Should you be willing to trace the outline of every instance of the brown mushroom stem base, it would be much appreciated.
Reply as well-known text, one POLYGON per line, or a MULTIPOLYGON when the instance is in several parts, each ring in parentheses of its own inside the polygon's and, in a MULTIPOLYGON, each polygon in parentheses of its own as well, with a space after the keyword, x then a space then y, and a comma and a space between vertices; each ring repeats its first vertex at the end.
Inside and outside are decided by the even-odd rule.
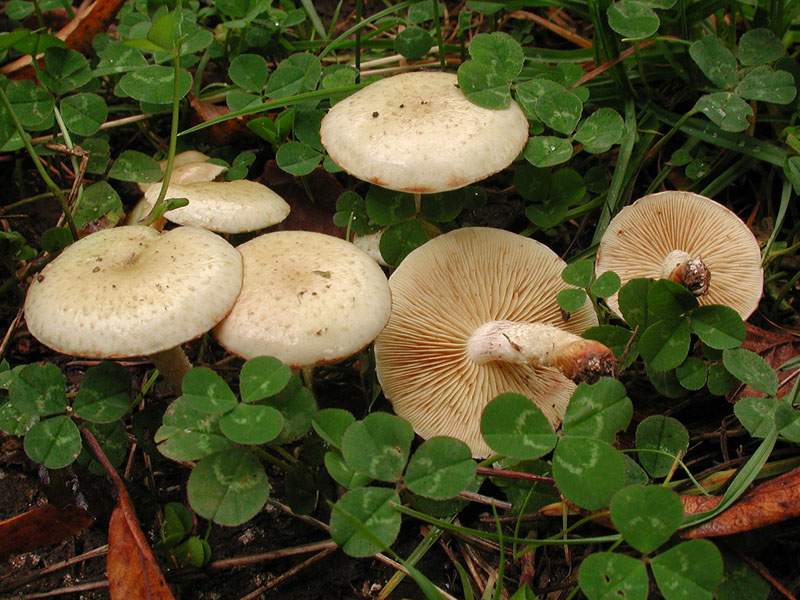
POLYGON ((181 390, 183 377, 193 367, 180 345, 173 348, 150 355, 148 356, 163 377, 174 390, 179 392, 181 390))
POLYGON ((695 296, 704 296, 708 291, 712 274, 701 258, 692 256, 682 250, 674 250, 664 259, 662 272, 662 276, 685 287, 695 296))
POLYGON ((592 382, 603 376, 614 375, 616 365, 614 355, 605 345, 592 340, 588 340, 550 325, 509 321, 493 321, 484 324, 473 332, 467 343, 467 353, 469 358, 479 365, 491 362, 507 362, 557 368, 565 377, 577 382, 592 382))

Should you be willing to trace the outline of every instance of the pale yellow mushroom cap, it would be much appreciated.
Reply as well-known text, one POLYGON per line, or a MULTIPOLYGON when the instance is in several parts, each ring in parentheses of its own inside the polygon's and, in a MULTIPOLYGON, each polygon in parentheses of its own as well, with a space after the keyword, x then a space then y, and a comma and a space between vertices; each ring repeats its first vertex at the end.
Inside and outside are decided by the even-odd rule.
MULTIPOLYGON (((212 181, 228 168, 209 162, 210 157, 198 151, 190 150, 176 154, 173 160, 173 169, 170 179, 171 183, 191 183, 207 181, 212 181)), ((143 194, 152 187, 160 188, 161 183, 139 183, 139 188, 143 194)), ((162 174, 165 170, 167 163, 166 159, 159 161, 162 174)), ((134 221, 127 224, 134 224, 134 221)))
MULTIPOLYGON (((600 243, 596 261, 597 276, 609 270, 618 273, 623 284, 635 278, 663 278, 663 263, 671 252, 682 251, 693 257, 701 259, 710 272, 710 283, 707 294, 698 298, 700 304, 723 304, 731 307, 745 319, 757 308, 763 289, 763 274, 759 245, 750 229, 729 209, 706 197, 683 191, 667 191, 646 196, 621 210, 611 221, 600 243)), ((608 298, 608 306, 621 316, 618 304, 618 296, 608 298)))
POLYGON ((95 358, 117 358, 152 354, 175 347, 208 331, 225 316, 238 296, 242 280, 242 260, 238 252, 220 236, 199 228, 179 227, 163 234, 144 226, 123 226, 93 233, 72 244, 33 280, 25 300, 25 316, 30 333, 46 346, 65 354, 95 358))
POLYGON ((565 321, 555 298, 558 292, 569 287, 559 276, 566 265, 554 252, 539 242, 506 231, 489 228, 462 228, 432 239, 409 254, 391 276, 392 312, 389 322, 374 343, 378 378, 396 413, 409 421, 424 439, 445 434, 467 442, 476 458, 487 456, 490 452, 480 433, 480 419, 484 407, 501 392, 517 392, 530 397, 554 425, 560 422, 575 384, 553 368, 535 368, 527 365, 497 362, 478 365, 467 356, 467 342, 474 331, 487 322, 501 320, 549 324, 578 335, 598 322, 589 301, 565 321))
POLYGON ((369 344, 382 329, 388 318, 391 304, 388 283, 382 270, 370 257, 350 243, 338 238, 318 233, 302 231, 281 231, 262 235, 239 246, 244 266, 244 280, 240 296, 229 315, 215 330, 216 339, 229 351, 248 359, 263 355, 273 356, 292 366, 310 366, 342 360, 369 344))
POLYGON ((322 120, 320 139, 333 160, 347 172, 361 179, 389 189, 415 193, 435 193, 459 188, 483 179, 507 167, 522 151, 528 138, 528 122, 518 105, 512 101, 508 109, 490 110, 471 103, 459 89, 456 75, 438 72, 413 72, 382 79, 337 103, 322 120))
MULTIPOLYGON (((262 184, 246 180, 236 180, 228 182, 205 182, 182 184, 170 183, 166 194, 166 198, 185 198, 190 201, 187 206, 168 211, 163 215, 167 220, 182 225, 190 225, 224 233, 238 233, 258 230, 281 222, 289 215, 290 207, 280 196, 262 184)), ((150 208, 154 206, 159 194, 159 186, 153 186, 144 194, 150 208)))

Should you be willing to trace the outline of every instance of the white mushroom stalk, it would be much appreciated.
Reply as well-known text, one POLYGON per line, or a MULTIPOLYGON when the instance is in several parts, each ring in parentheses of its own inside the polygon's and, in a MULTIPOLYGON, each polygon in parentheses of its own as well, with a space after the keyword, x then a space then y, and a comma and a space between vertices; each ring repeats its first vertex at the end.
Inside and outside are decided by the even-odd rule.
POLYGON ((695 296, 702 296, 707 295, 711 279, 711 273, 709 269, 700 257, 694 257, 690 254, 681 250, 674 250, 668 254, 664 261, 662 271, 662 277, 684 286, 695 296))
POLYGON ((592 340, 588 340, 554 326, 541 323, 529 323, 504 320, 488 322, 477 328, 467 340, 466 352, 469 359, 479 365, 494 362, 503 362, 555 368, 574 381, 594 381, 602 376, 613 375, 615 367, 615 359, 613 354, 605 345, 592 340))

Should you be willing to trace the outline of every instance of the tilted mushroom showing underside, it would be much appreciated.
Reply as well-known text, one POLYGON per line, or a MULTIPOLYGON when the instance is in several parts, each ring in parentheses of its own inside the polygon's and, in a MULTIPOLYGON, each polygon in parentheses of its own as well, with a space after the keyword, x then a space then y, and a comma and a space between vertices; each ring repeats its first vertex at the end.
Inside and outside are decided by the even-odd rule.
MULTIPOLYGON (((596 261, 596 272, 598 276, 607 271, 617 272, 623 284, 635 278, 667 278, 685 286, 697 296, 700 304, 722 304, 732 307, 746 320, 757 307, 762 293, 763 275, 759 245, 749 228, 729 209, 704 196, 684 191, 667 191, 646 196, 621 210, 611 221, 600 243, 596 261)), ((610 308, 619 315, 618 297, 614 295, 607 300, 610 308)))
POLYGON ((506 231, 489 228, 461 228, 433 239, 410 253, 391 276, 392 310, 388 325, 375 341, 377 373, 385 394, 399 415, 409 420, 423 438, 446 434, 466 442, 476 457, 487 456, 490 451, 480 435, 480 417, 485 406, 498 394, 513 391, 529 396, 555 426, 560 422, 575 385, 571 379, 593 379, 614 371, 614 355, 603 345, 577 336, 598 321, 589 301, 566 320, 555 299, 558 292, 569 287, 560 277, 566 263, 541 243, 506 231))
POLYGON ((65 354, 90 358, 111 359, 148 355, 172 385, 179 388, 183 374, 191 367, 179 345, 207 332, 228 313, 239 293, 242 283, 242 259, 238 252, 220 236, 199 228, 180 227, 163 234, 147 226, 123 226, 93 233, 72 244, 33 280, 25 300, 25 318, 31 334, 46 346, 65 354))

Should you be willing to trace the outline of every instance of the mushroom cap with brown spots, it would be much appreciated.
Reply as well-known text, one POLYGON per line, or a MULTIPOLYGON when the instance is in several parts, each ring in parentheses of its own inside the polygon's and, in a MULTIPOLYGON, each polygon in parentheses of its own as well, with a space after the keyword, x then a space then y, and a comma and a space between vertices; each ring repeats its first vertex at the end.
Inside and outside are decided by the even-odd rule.
POLYGON ((385 188, 412 193, 435 193, 460 188, 485 178, 507 167, 522 151, 528 139, 528 122, 518 105, 512 101, 509 107, 499 110, 482 108, 469 101, 459 88, 456 75, 442 72, 414 72, 394 76, 377 81, 334 105, 322 120, 320 139, 333 160, 347 172, 361 179, 385 188))
POLYGON ((163 234, 146 226, 123 226, 93 233, 69 246, 32 281, 25 302, 25 318, 31 334, 47 346, 65 354, 94 358, 115 358, 148 355, 175 347, 208 331, 225 316, 238 296, 242 281, 242 260, 238 252, 220 236, 200 228, 180 227, 163 234))
POLYGON ((490 321, 505 320, 553 325, 577 335, 598 322, 588 298, 583 307, 565 319, 556 301, 557 292, 571 287, 561 279, 561 272, 566 265, 552 250, 537 241, 503 230, 488 228, 462 228, 432 239, 409 254, 391 276, 392 312, 389 322, 375 342, 376 367, 379 380, 396 413, 409 421, 424 439, 444 434, 467 442, 475 457, 485 457, 491 452, 480 434, 480 420, 484 407, 501 392, 517 392, 531 398, 554 426, 560 422, 575 384, 553 368, 496 362, 478 365, 467 357, 467 342, 477 328, 490 321))
MULTIPOLYGON (((745 320, 757 308, 763 289, 763 274, 759 245, 753 234, 737 215, 722 205, 704 196, 684 191, 666 191, 645 196, 621 210, 611 221, 600 243, 596 260, 596 275, 612 270, 619 275, 623 285, 634 278, 662 279, 664 259, 673 251, 683 251, 695 258, 700 258, 711 273, 708 293, 697 298, 701 305, 722 304, 734 308, 745 320)), ((609 307, 621 317, 617 294, 607 299, 609 307)))
POLYGON ((262 235, 239 246, 244 266, 244 280, 240 296, 230 313, 215 330, 216 339, 228 350, 247 359, 263 355, 273 356, 292 366, 298 367, 337 362, 353 354, 370 343, 384 326, 388 318, 391 304, 389 289, 385 274, 369 256, 347 241, 320 233, 301 231, 280 231, 262 235))

